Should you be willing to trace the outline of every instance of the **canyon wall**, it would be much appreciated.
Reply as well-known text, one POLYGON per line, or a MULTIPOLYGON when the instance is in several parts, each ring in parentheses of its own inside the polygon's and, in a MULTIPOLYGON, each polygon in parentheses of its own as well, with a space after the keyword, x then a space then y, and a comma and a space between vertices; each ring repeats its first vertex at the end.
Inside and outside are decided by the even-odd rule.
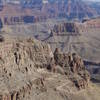
POLYGON ((34 96, 39 91, 47 93, 46 91, 49 91, 47 86, 49 85, 43 83, 51 77, 50 75, 48 79, 46 79, 47 75, 45 76, 43 76, 47 73, 54 73, 54 75, 58 73, 65 76, 66 74, 66 78, 68 77, 68 79, 65 79, 66 81, 70 80, 73 84, 73 86, 80 90, 82 89, 86 89, 88 87, 90 78, 89 74, 86 70, 82 60, 78 55, 69 53, 67 54, 60 52, 60 50, 56 48, 56 49, 53 55, 49 45, 38 41, 33 38, 26 38, 22 37, 18 38, 11 36, 5 35, 7 36, 1 36, 2 40, 1 42, 0 40, 0 100, 30 100, 34 97, 31 97, 31 99, 24 99, 31 96, 31 95, 29 94, 34 93, 34 96), (44 69, 45 70, 44 75, 39 74, 41 73, 37 70, 42 70, 44 69))

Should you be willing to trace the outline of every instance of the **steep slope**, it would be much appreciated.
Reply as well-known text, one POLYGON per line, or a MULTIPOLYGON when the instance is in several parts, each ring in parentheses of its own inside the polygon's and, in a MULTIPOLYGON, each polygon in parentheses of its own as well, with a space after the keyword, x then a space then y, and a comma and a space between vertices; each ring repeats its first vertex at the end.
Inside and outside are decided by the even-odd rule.
POLYGON ((52 50, 53 50, 54 52, 55 48, 59 48, 64 52, 75 52, 81 56, 85 61, 85 63, 92 76, 93 79, 97 79, 95 81, 96 83, 100 83, 99 81, 100 73, 99 74, 100 66, 100 60, 99 62, 100 56, 100 33, 100 18, 95 18, 97 19, 85 20, 84 19, 83 23, 74 23, 66 22, 66 20, 56 21, 58 20, 48 20, 47 22, 43 23, 39 23, 28 25, 21 25, 11 26, 7 28, 6 27, 6 31, 8 30, 13 34, 20 35, 33 36, 37 39, 50 44, 52 50))
POLYGON ((57 48, 54 53, 54 55, 50 49, 49 45, 42 43, 37 40, 33 39, 34 38, 19 37, 8 35, 4 35, 2 36, 1 37, 2 41, 0 41, 0 92, 0 100, 51 100, 51 96, 53 100, 75 100, 75 98, 78 100, 99 100, 100 96, 99 95, 99 91, 98 87, 89 82, 90 78, 89 74, 86 70, 82 60, 78 55, 74 54, 67 54, 60 52, 57 48), (91 92, 96 91, 95 94, 91 92), (84 96, 81 95, 84 94, 84 96))
MULTIPOLYGON (((76 52, 84 58, 90 60, 100 62, 98 61, 100 57, 99 55, 100 53, 99 47, 100 47, 99 41, 100 33, 99 35, 100 27, 100 18, 96 18, 98 19, 93 19, 86 21, 83 22, 85 23, 71 23, 65 20, 49 20, 44 23, 45 22, 38 23, 27 25, 21 25, 11 26, 7 26, 11 31, 10 33, 18 35, 20 34, 21 35, 23 34, 29 36, 33 36, 37 38, 37 39, 45 42, 50 43, 51 47, 54 52, 55 48, 59 48, 63 51, 65 52, 68 51, 76 52), (65 26, 68 25, 70 26, 65 26)), ((7 30, 6 27, 5 30, 7 30)))

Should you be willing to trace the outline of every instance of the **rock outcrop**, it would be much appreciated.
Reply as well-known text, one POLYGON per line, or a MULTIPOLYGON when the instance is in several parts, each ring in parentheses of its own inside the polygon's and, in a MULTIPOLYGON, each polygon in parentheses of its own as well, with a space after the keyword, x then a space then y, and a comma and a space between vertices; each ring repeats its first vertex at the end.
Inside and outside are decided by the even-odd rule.
POLYGON ((87 29, 88 28, 95 29, 99 29, 100 27, 100 18, 93 18, 95 19, 90 19, 84 22, 84 23, 87 29))
MULTIPOLYGON (((38 94, 41 98, 41 93, 44 93, 49 95, 48 92, 52 93, 51 90, 56 92, 57 91, 62 91, 61 87, 58 86, 60 85, 55 84, 55 74, 56 75, 61 75, 58 77, 66 77, 64 78, 65 79, 61 78, 60 81, 57 81, 59 84, 63 86, 60 82, 64 83, 63 82, 62 80, 71 84, 73 84, 74 89, 76 87, 81 90, 82 89, 86 89, 89 83, 90 78, 89 74, 86 70, 84 66, 83 62, 81 58, 75 54, 68 53, 68 54, 63 53, 58 50, 60 49, 56 49, 53 55, 49 45, 44 43, 38 42, 40 41, 33 39, 35 38, 27 38, 21 37, 19 38, 11 36, 5 35, 4 38, 5 41, 0 42, 0 100, 33 100, 33 98, 36 100, 41 100, 36 98, 38 98, 38 94), (51 80, 54 79, 54 81, 51 80), (54 88, 55 86, 55 90, 54 88)), ((40 99, 43 100, 47 100, 46 98, 44 99, 40 99)))
MULTIPOLYGON (((20 40, 20 39, 13 38, 13 39, 8 36, 7 37, 6 39, 4 36, 5 40, 6 41, 0 42, 0 100, 24 100, 24 97, 26 93, 29 93, 32 87, 32 85, 35 80, 34 78, 38 76, 38 73, 36 71, 37 68, 41 68, 43 67, 45 68, 48 63, 49 59, 52 57, 52 53, 50 49, 49 45, 42 43, 34 39, 28 38, 30 39, 25 39, 25 38, 20 40), (23 96, 23 99, 19 99, 22 98, 19 96, 23 96)), ((40 78, 40 83, 42 83, 43 84, 41 79, 40 78)), ((37 77, 36 81, 38 79, 37 77)))
POLYGON ((57 33, 68 32, 78 33, 78 28, 75 23, 61 23, 63 24, 56 25, 54 26, 53 31, 57 33))
POLYGON ((73 35, 72 36, 80 35, 78 25, 75 23, 68 22, 70 23, 65 22, 67 23, 62 23, 54 25, 53 30, 52 28, 50 36, 55 36, 53 35, 59 36, 73 35))
POLYGON ((57 47, 54 53, 54 58, 52 58, 52 64, 51 61, 49 66, 51 70, 51 71, 58 72, 59 72, 58 70, 58 66, 62 68, 59 69, 61 74, 62 71, 62 73, 67 75, 74 83, 79 89, 83 89, 87 87, 90 79, 90 76, 88 72, 85 68, 84 64, 82 60, 77 54, 73 53, 74 54, 68 53, 62 53, 57 47))

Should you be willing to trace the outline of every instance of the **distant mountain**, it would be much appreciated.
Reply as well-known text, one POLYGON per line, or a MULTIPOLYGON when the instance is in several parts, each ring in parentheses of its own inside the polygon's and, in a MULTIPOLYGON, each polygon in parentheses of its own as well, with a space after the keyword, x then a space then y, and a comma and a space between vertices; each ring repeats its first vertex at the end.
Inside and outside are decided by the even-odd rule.
POLYGON ((95 9, 97 12, 98 13, 100 14, 100 2, 89 2, 89 6, 95 9))
POLYGON ((8 17, 12 15, 13 17, 18 15, 18 16, 27 15, 35 16, 38 17, 36 16, 40 17, 36 19, 42 20, 41 21, 46 19, 49 18, 65 18, 69 20, 83 20, 85 18, 92 18, 97 16, 100 15, 99 6, 100 5, 94 4, 89 4, 85 2, 84 2, 81 0, 0 0, 3 2, 0 2, 0 7, 1 13, 0 11, 0 16, 8 16, 8 17), (13 14, 12 12, 11 14, 11 10, 15 13, 13 14), (6 14, 7 12, 8 14, 8 15, 6 14))
POLYGON ((82 19, 86 17, 89 17, 90 18, 98 15, 97 11, 93 8, 88 5, 84 2, 80 0, 49 0, 49 2, 46 6, 45 8, 47 11, 48 12, 51 14, 57 14, 58 17, 63 18, 63 17, 69 19, 69 20, 76 19, 76 18, 81 20, 82 19))
MULTIPOLYGON (((97 16, 99 12, 98 9, 94 9, 96 8, 94 4, 94 6, 92 5, 88 5, 87 2, 82 1, 84 0, 28 0, 30 1, 25 0, 21 0, 21 6, 26 8, 26 7, 34 9, 32 8, 39 8, 41 11, 46 13, 50 15, 48 16, 55 16, 61 18, 67 18, 68 20, 77 19, 82 20, 83 18, 87 18, 87 17, 89 18, 97 16)), ((100 6, 98 5, 97 5, 99 9, 100 6)))

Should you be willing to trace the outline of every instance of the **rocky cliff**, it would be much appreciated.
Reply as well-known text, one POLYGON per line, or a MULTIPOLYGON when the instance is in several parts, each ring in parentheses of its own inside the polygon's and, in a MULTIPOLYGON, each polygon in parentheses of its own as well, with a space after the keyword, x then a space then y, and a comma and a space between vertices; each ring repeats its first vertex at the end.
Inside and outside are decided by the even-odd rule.
POLYGON ((38 41, 33 38, 19 37, 17 37, 6 35, 2 36, 1 35, 0 48, 0 100, 51 100, 50 98, 52 95, 52 100, 70 100, 76 96, 77 98, 76 92, 80 93, 81 90, 86 89, 90 86, 90 76, 88 72, 85 68, 84 64, 81 58, 77 54, 73 53, 74 54, 69 53, 65 53, 61 52, 57 47, 54 53, 52 53, 52 52, 49 45, 38 41), (72 97, 69 95, 73 95, 72 97))
POLYGON ((68 22, 70 23, 63 23, 55 25, 54 26, 52 30, 51 31, 51 35, 64 35, 64 33, 69 32, 71 34, 72 32, 73 36, 75 34, 79 34, 79 29, 75 23, 74 23, 68 22), (73 33, 74 33, 74 34, 73 35, 73 33))
POLYGON ((66 18, 68 20, 76 20, 76 19, 80 21, 85 18, 92 18, 98 16, 96 15, 100 15, 100 13, 98 13, 95 9, 91 7, 87 4, 86 3, 79 0, 56 0, 53 2, 51 2, 43 3, 42 0, 28 0, 30 1, 25 0, 21 1, 21 4, 20 1, 16 1, 20 3, 17 4, 13 2, 15 1, 10 0, 12 1, 9 1, 9 3, 5 3, 2 8, 2 2, 0 5, 0 18, 1 18, 4 25, 15 24, 13 25, 18 24, 23 24, 24 20, 23 22, 23 17, 27 16, 32 17, 34 17, 34 20, 31 20, 30 24, 31 23, 45 21, 48 19, 56 18, 63 19, 61 18, 66 18))
POLYGON ((43 40, 45 42, 49 43, 51 47, 52 51, 55 51, 55 48, 59 48, 64 52, 68 51, 69 52, 74 52, 81 56, 87 63, 90 62, 88 65, 88 67, 89 71, 94 75, 92 76, 98 77, 99 80, 100 74, 93 74, 94 72, 93 70, 98 69, 99 71, 99 64, 95 64, 98 63, 99 63, 100 55, 100 36, 100 18, 95 18, 97 19, 93 19, 89 20, 89 19, 83 21, 83 23, 73 23, 69 24, 69 22, 66 21, 50 20, 44 23, 36 23, 32 25, 19 25, 13 26, 15 25, 9 26, 8 25, 5 29, 8 34, 13 33, 13 35, 20 35, 24 34, 28 36, 33 36, 39 40, 43 40), (73 31, 76 27, 76 32, 68 32, 68 31, 65 26, 66 26, 68 23, 73 31), (58 27, 56 30, 55 26, 58 27), (77 33, 77 29, 78 31, 80 33, 77 33), (65 25, 64 24, 65 22, 65 25), (59 32, 56 32, 57 31, 59 32))
POLYGON ((49 45, 45 44, 33 39, 18 39, 14 38, 12 39, 7 36, 7 38, 3 41, 1 41, 0 46, 0 100, 20 100, 18 99, 23 100, 23 99, 20 99, 19 95, 23 95, 23 98, 26 92, 30 92, 33 82, 37 76, 39 74, 36 71, 36 69, 40 67, 41 68, 46 66, 48 62, 48 60, 52 57, 52 53, 50 49, 49 45))

